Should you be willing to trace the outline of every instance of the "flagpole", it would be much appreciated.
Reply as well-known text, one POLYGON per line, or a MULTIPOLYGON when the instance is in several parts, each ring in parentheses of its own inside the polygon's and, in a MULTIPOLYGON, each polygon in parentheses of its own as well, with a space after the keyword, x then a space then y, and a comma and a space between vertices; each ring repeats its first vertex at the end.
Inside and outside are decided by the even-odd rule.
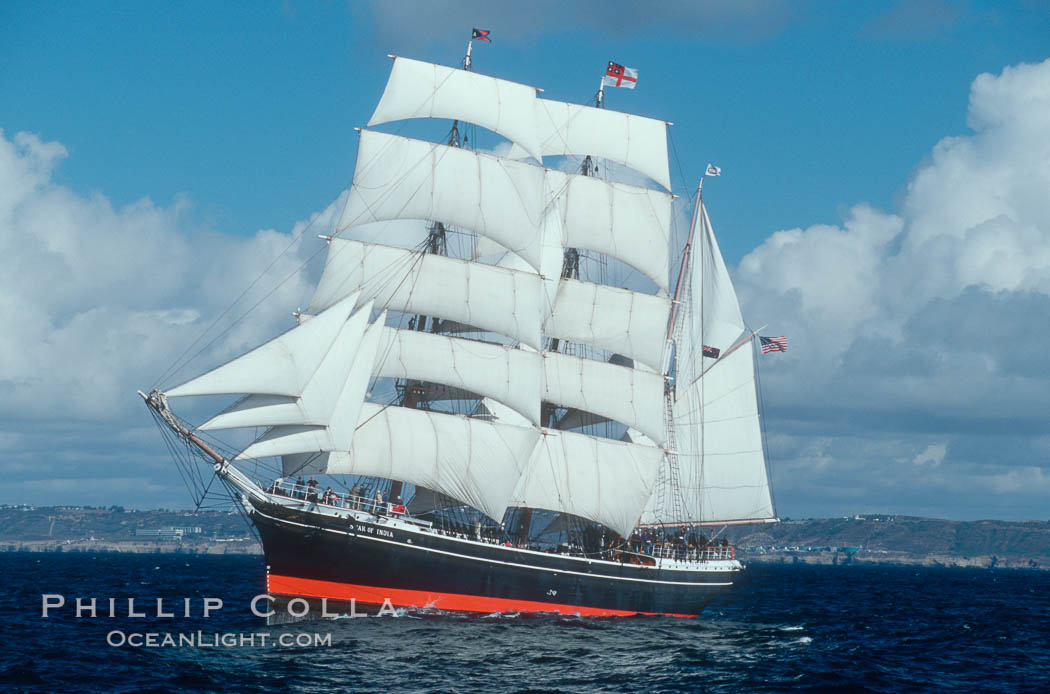
POLYGON ((604 99, 605 76, 603 75, 600 82, 600 86, 597 95, 597 99, 596 106, 601 109, 604 99))
POLYGON ((471 69, 472 61, 471 55, 472 51, 472 47, 473 39, 468 41, 468 46, 464 60, 464 69, 468 71, 471 69))

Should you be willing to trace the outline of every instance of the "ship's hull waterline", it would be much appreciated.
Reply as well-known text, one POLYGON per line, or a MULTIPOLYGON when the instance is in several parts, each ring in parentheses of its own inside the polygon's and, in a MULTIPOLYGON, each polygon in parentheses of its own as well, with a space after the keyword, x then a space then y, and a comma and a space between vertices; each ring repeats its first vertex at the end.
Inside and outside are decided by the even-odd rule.
POLYGON ((377 614, 380 608, 425 608, 462 613, 556 613, 595 617, 646 615, 697 616, 718 593, 731 585, 741 566, 735 562, 718 562, 709 568, 685 570, 660 569, 522 550, 511 547, 474 542, 409 527, 372 516, 332 517, 254 500, 250 516, 259 531, 264 547, 267 569, 267 591, 275 600, 273 621, 329 615, 350 614, 377 614), (289 610, 290 601, 301 599, 289 610))

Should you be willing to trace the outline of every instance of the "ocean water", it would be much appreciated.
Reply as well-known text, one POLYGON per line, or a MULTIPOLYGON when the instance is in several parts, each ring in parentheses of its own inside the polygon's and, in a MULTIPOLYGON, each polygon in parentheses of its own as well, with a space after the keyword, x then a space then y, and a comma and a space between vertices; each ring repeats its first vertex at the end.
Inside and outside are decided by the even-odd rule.
POLYGON ((262 592, 263 562, 258 557, 199 557, 174 555, 0 554, 0 573, 5 585, 0 598, 0 690, 54 692, 342 692, 517 692, 540 691, 585 692, 1050 692, 1050 571, 755 565, 699 619, 650 618, 588 619, 569 616, 496 615, 465 617, 423 611, 268 627, 250 612, 250 598, 262 592), (254 635, 254 641, 229 645, 138 647, 107 644, 132 634, 193 634, 200 632, 204 641, 254 635), (75 617, 74 598, 96 597, 99 617, 75 617), (42 617, 42 594, 63 594, 68 604, 42 617), (156 618, 156 598, 164 598, 163 611, 181 613, 189 597, 192 617, 156 618), (205 620, 201 615, 204 597, 223 599, 224 607, 205 620), (127 597, 148 617, 127 618, 127 597), (115 597, 118 617, 106 617, 109 597, 115 597))

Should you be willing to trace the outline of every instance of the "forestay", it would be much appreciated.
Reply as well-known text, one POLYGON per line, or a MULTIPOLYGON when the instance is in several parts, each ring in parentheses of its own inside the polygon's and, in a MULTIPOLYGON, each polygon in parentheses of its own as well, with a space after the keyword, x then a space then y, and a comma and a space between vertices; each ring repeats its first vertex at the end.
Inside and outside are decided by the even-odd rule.
POLYGON ((460 69, 395 56, 388 83, 376 110, 368 122, 369 126, 403 119, 422 118, 444 118, 474 123, 500 134, 520 146, 536 159, 541 160, 535 125, 536 88, 460 69))

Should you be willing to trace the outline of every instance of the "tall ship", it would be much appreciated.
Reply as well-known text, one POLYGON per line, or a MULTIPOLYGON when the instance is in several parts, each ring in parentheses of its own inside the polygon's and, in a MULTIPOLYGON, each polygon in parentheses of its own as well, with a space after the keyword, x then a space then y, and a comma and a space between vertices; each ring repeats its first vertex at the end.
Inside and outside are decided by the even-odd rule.
MULTIPOLYGON (((677 214, 669 173, 667 121, 605 109, 603 88, 589 106, 544 99, 539 89, 473 71, 469 47, 463 64, 454 68, 396 56, 375 113, 360 132, 354 176, 335 224, 322 235, 328 251, 316 290, 290 329, 256 348, 183 383, 140 394, 164 432, 185 477, 209 493, 219 486, 232 494, 258 532, 265 552, 267 592, 278 602, 324 603, 328 613, 379 605, 470 612, 552 612, 587 616, 696 615, 745 568, 722 533, 729 524, 775 522, 759 409, 755 333, 746 326, 702 198, 702 178, 689 214, 677 214), (233 402, 199 424, 174 413, 184 398, 219 395, 233 402), (416 119, 441 119, 413 127, 441 132, 432 142, 374 128, 416 119), (486 138, 495 144, 483 152, 475 143, 486 138)), ((602 85, 633 76, 611 63, 602 85)))

